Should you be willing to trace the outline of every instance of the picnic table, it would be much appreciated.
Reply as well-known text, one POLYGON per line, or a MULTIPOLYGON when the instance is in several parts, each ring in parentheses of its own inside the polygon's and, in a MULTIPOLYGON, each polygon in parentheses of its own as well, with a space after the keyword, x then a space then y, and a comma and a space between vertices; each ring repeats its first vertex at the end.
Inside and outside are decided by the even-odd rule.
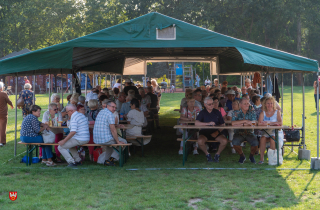
MULTIPOLYGON (((180 123, 183 124, 194 124, 196 120, 181 120, 180 118, 180 123)), ((230 121, 228 120, 224 122, 226 123, 224 124, 230 124, 231 126, 231 119, 230 121)))
POLYGON ((279 157, 278 138, 278 130, 281 129, 285 129, 287 130, 291 128, 288 126, 240 126, 208 126, 200 125, 202 126, 190 125, 176 125, 175 124, 174 129, 182 129, 183 131, 183 135, 182 139, 183 143, 183 167, 187 159, 187 155, 186 142, 191 138, 194 133, 189 133, 187 137, 186 132, 189 129, 197 130, 206 129, 247 129, 262 130, 266 132, 269 136, 271 138, 275 141, 277 150, 277 165, 279 165, 279 157), (274 129, 275 131, 275 138, 272 138, 267 131, 269 129, 274 129))

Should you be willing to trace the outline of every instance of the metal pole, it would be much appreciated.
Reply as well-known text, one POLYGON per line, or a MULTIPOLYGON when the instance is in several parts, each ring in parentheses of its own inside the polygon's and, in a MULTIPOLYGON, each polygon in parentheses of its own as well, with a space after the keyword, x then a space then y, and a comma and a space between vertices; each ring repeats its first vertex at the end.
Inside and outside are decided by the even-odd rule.
POLYGON ((107 77, 105 73, 105 88, 107 88, 107 77))
POLYGON ((317 159, 319 159, 319 73, 318 71, 317 84, 317 159))
POLYGON ((18 92, 17 94, 18 84, 17 86, 18 82, 18 77, 16 74, 15 89, 15 137, 14 152, 14 156, 16 156, 17 152, 17 96, 18 92))
POLYGON ((110 73, 110 87, 112 90, 112 75, 110 73))
POLYGON ((303 127, 302 137, 303 141, 303 149, 306 149, 305 138, 305 83, 304 85, 305 81, 305 75, 306 74, 302 73, 303 79, 302 93, 303 99, 303 123, 302 121, 303 127))
POLYGON ((87 95, 87 72, 85 75, 85 98, 87 95))
POLYGON ((51 101, 51 75, 49 72, 49 104, 51 101))
POLYGON ((64 107, 63 102, 63 79, 62 68, 60 72, 61 74, 61 79, 60 77, 61 81, 61 95, 62 103, 62 107, 64 107))
POLYGON ((33 104, 35 104, 35 80, 36 78, 34 73, 33 78, 33 104))
POLYGON ((281 115, 283 120, 283 108, 284 110, 283 101, 283 91, 284 85, 283 74, 282 72, 282 77, 281 92, 281 115))
POLYGON ((99 78, 100 81, 100 88, 102 86, 101 79, 101 71, 99 76, 100 80, 99 78))
MULTIPOLYGON (((293 72, 291 72, 291 126, 293 126, 293 72)), ((291 145, 291 151, 293 151, 293 143, 291 143, 292 147, 291 145)))
POLYGON ((240 87, 242 90, 242 83, 243 77, 241 72, 240 81, 241 79, 240 83, 240 87))
POLYGON ((185 75, 184 70, 184 62, 182 62, 183 73, 182 77, 183 87, 183 92, 185 92, 185 77, 184 73, 185 75))
MULTIPOLYGON (((122 85, 122 74, 120 78, 121 79, 120 84, 121 82, 120 90, 121 92, 123 88, 122 85)), ((146 81, 146 78, 145 79, 146 81)))
POLYGON ((260 91, 261 89, 260 94, 261 95, 263 96, 264 95, 263 90, 263 73, 261 70, 260 74, 261 80, 261 84, 260 91))
POLYGON ((97 86, 95 84, 96 81, 95 80, 95 74, 93 74, 93 79, 92 83, 93 87, 97 86))

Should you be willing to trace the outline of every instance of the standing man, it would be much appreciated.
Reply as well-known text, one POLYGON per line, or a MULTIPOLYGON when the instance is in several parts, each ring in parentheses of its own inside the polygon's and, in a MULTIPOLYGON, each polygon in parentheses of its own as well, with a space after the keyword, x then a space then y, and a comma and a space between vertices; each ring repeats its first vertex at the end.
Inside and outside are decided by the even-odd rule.
POLYGON ((162 83, 161 81, 161 83, 160 85, 162 90, 163 88, 165 93, 168 85, 166 81, 165 80, 164 78, 162 83))
POLYGON ((104 145, 106 145, 106 159, 104 163, 104 165, 109 166, 115 166, 114 161, 115 159, 119 160, 119 155, 112 147, 108 147, 108 145, 117 144, 124 144, 128 142, 124 139, 118 137, 117 131, 116 127, 123 127, 123 125, 115 125, 115 118, 113 114, 116 110, 116 105, 114 102, 110 101, 107 104, 107 108, 99 112, 99 114, 96 119, 94 127, 93 134, 94 143, 104 145))
MULTIPOLYGON (((224 129, 214 129, 214 127, 211 129, 204 129, 200 130, 199 134, 198 145, 201 150, 205 153, 208 162, 219 162, 220 155, 226 146, 228 141, 224 135, 220 132, 224 129), (206 143, 208 140, 215 140, 219 142, 220 144, 217 152, 214 157, 213 161, 212 158, 210 154, 207 150, 206 143)), ((211 126, 223 126, 225 123, 221 114, 219 110, 213 108, 214 103, 218 104, 219 102, 218 98, 214 97, 214 98, 207 97, 204 99, 204 103, 205 109, 204 109, 200 112, 196 119, 195 125, 198 126, 204 125, 211 126)))
MULTIPOLYGON (((317 110, 317 89, 318 85, 317 87, 317 81, 314 81, 313 88, 314 86, 314 92, 315 106, 317 110)), ((319 93, 319 100, 320 98, 320 88, 319 91, 318 95, 319 93)), ((320 77, 318 77, 319 82, 320 81, 320 77)))
POLYGON ((126 101, 126 94, 124 92, 120 92, 118 97, 116 101, 116 106, 117 108, 116 110, 119 114, 123 103, 127 102, 126 101))
POLYGON ((77 112, 77 108, 74 104, 70 104, 66 106, 66 112, 70 118, 70 122, 69 126, 70 132, 66 138, 58 142, 59 146, 58 145, 58 149, 62 155, 69 164, 68 167, 75 167, 78 165, 82 165, 76 146, 80 146, 89 142, 90 138, 88 122, 87 118, 81 113, 77 112), (72 156, 70 154, 71 152, 72 156))
POLYGON ((8 109, 7 105, 9 105, 11 108, 12 109, 14 108, 12 103, 10 99, 8 97, 7 93, 3 92, 4 84, 3 82, 0 82, 0 147, 4 146, 6 143, 6 134, 8 115, 8 109))
MULTIPOLYGON (((254 158, 254 155, 258 148, 259 143, 256 136, 253 132, 253 129, 246 129, 248 130, 240 129, 235 129, 234 132, 233 140, 232 141, 233 147, 240 156, 239 163, 243 164, 246 159, 246 158, 242 150, 241 143, 245 141, 249 142, 251 146, 251 149, 249 158, 251 162, 255 164, 256 162, 254 158)), ((236 111, 236 109, 232 114, 232 126, 252 126, 252 121, 256 121, 256 114, 254 110, 249 110, 249 108, 250 104, 248 99, 244 97, 240 99, 240 109, 236 111)))
POLYGON ((138 90, 136 86, 132 86, 132 83, 130 79, 126 79, 125 82, 125 87, 123 91, 124 91, 126 95, 128 95, 128 91, 132 89, 133 90, 135 91, 135 95, 139 95, 139 94, 138 90))

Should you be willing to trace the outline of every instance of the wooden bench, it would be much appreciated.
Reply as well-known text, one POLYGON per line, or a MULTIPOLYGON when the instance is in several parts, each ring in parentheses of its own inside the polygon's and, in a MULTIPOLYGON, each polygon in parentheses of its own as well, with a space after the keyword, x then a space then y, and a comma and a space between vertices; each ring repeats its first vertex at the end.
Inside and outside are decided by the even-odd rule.
MULTIPOLYGON (((135 141, 136 142, 141 146, 141 152, 143 157, 144 155, 144 139, 151 138, 152 138, 152 135, 144 135, 140 136, 127 136, 126 140, 129 142, 135 141)), ((135 150, 135 147, 134 148, 135 150)))
MULTIPOLYGON (((80 146, 106 146, 113 147, 119 154, 119 163, 120 167, 123 167, 124 164, 127 160, 129 156, 128 153, 128 147, 132 145, 131 143, 126 143, 128 144, 115 144, 109 145, 91 144, 84 144, 80 146), (124 152, 123 150, 124 148, 124 152)), ((57 146, 60 144, 56 143, 25 143, 20 141, 20 142, 17 143, 20 144, 26 145, 27 160, 26 165, 31 165, 32 161, 32 154, 33 150, 36 150, 36 155, 38 158, 38 147, 43 145, 52 146, 57 146)))

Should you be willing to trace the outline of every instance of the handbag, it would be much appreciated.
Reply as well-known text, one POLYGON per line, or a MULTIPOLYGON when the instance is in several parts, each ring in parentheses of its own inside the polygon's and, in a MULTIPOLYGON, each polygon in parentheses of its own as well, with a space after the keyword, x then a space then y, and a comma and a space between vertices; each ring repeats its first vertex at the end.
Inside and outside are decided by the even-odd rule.
POLYGON ((286 131, 285 132, 286 136, 286 140, 287 142, 291 142, 300 141, 300 131, 298 130, 288 130, 286 131))
MULTIPOLYGON (((271 165, 277 165, 277 149, 273 150, 272 149, 268 149, 268 164, 271 165)), ((283 159, 282 152, 283 151, 279 150, 279 164, 282 164, 283 163, 283 159)))
POLYGON ((44 130, 43 132, 42 130, 42 135, 44 143, 48 143, 52 144, 50 143, 55 143, 55 135, 52 131, 44 130))
POLYGON ((19 108, 23 108, 25 104, 24 105, 24 100, 22 96, 20 96, 17 101, 17 107, 19 108))

